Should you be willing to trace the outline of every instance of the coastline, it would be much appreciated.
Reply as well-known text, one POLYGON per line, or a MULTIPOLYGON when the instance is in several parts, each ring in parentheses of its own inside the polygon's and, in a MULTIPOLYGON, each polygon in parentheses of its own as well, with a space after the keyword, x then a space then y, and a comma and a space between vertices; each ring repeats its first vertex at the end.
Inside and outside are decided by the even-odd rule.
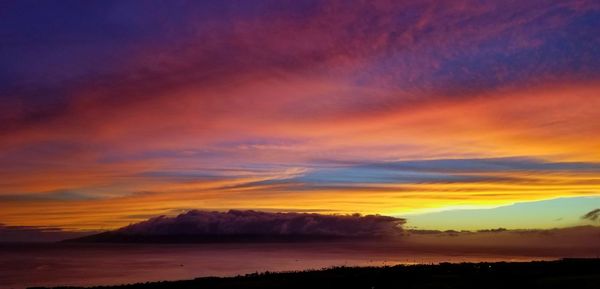
POLYGON ((189 280, 150 282, 109 286, 77 287, 29 287, 29 289, 80 289, 87 288, 110 289, 157 289, 186 288, 330 288, 396 288, 400 285, 405 288, 504 288, 511 286, 534 288, 596 288, 600 282, 600 258, 563 259, 551 261, 511 262, 449 263, 387 266, 379 267, 335 267, 318 270, 255 273, 230 277, 203 277, 189 280))

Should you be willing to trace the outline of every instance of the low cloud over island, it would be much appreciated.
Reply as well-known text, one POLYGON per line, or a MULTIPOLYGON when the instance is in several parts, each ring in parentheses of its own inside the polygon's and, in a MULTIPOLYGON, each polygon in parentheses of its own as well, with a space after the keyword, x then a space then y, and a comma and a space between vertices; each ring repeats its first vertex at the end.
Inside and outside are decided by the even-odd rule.
POLYGON ((338 239, 343 238, 386 238, 400 236, 405 219, 378 215, 369 215, 363 216, 359 214, 345 215, 327 215, 311 213, 280 213, 262 212, 250 210, 231 210, 224 212, 193 210, 173 217, 163 216, 156 217, 115 230, 74 240, 75 241, 110 242, 181 242, 208 241, 287 240, 293 241, 298 240, 323 239, 330 238, 338 239))
MULTIPOLYGON (((62 240, 66 242, 105 243, 202 243, 291 242, 297 243, 319 241, 348 241, 354 246, 364 246, 376 248, 383 246, 391 250, 403 250, 409 252, 426 252, 442 254, 488 254, 500 256, 571 257, 588 257, 597 255, 600 241, 600 227, 581 224, 575 226, 551 229, 491 229, 474 231, 436 230, 423 230, 406 227, 407 219, 386 216, 353 214, 345 215, 332 215, 312 213, 284 212, 265 212, 249 210, 231 210, 223 212, 213 211, 192 210, 175 216, 158 216, 114 230, 99 233, 71 232, 48 228, 0 226, 0 239, 4 240, 35 236, 48 241, 62 240)), ((585 219, 595 223, 594 214, 597 210, 593 210, 585 215, 585 219)))

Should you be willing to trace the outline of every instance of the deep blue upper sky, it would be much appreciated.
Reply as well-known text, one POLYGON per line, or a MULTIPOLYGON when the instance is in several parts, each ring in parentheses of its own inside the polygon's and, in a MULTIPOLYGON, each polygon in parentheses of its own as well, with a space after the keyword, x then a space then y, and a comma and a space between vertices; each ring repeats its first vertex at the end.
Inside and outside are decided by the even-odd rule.
MULTIPOLYGON (((600 3, 590 1, 331 1, 1 1, 0 6, 0 203, 0 223, 20 225, 49 225, 75 229, 118 226, 148 215, 188 209, 250 209, 401 214, 460 207, 486 207, 563 197, 597 196, 600 156, 600 90, 600 3)), ((588 207, 572 211, 574 216, 588 207)))

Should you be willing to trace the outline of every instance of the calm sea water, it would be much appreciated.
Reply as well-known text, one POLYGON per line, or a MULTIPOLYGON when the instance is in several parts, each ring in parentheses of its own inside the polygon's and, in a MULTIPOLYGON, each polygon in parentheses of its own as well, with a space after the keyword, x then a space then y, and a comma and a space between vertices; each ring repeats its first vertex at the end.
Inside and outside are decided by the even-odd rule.
POLYGON ((118 245, 96 244, 0 244, 0 288, 24 288, 32 286, 85 285, 109 285, 150 281, 191 279, 204 276, 227 276, 266 271, 285 271, 311 269, 317 269, 334 266, 374 266, 417 263, 461 262, 466 261, 532 260, 553 259, 547 256, 505 256, 468 252, 443 253, 438 250, 420 250, 416 251, 398 244, 371 242, 352 243, 341 242, 339 243, 318 243, 234 244, 210 244, 172 245, 136 244, 118 245))

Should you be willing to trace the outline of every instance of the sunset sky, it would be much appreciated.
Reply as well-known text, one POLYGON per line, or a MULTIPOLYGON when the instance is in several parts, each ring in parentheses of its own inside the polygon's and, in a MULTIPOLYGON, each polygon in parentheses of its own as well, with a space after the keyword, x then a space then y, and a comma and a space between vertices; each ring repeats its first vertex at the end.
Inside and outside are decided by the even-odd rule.
POLYGON ((115 228, 162 214, 173 215, 192 209, 209 210, 249 209, 275 212, 362 213, 406 217, 408 227, 437 229, 542 228, 573 226, 587 223, 579 217, 600 206, 600 1, 567 1, 145 1, 67 1, 0 1, 0 225, 62 228, 66 230, 99 230, 115 228))

